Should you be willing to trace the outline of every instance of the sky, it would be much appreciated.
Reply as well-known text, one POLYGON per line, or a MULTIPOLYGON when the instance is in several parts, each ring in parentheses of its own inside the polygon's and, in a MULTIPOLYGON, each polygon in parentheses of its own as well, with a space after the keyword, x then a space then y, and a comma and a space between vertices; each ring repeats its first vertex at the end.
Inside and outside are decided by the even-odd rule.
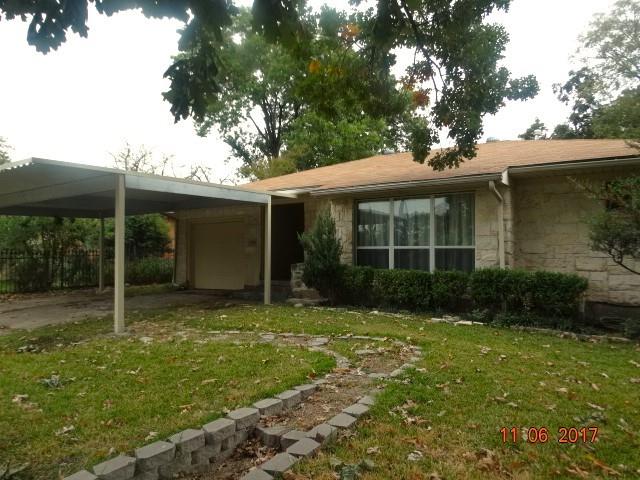
MULTIPOLYGON (((27 24, 17 20, 0 23, 0 133, 14 149, 10 153, 13 160, 38 157, 112 167, 111 155, 120 151, 127 142, 134 147, 143 145, 159 157, 164 154, 173 156, 177 175, 186 175, 190 165, 203 165, 213 168, 212 182, 232 178, 239 164, 226 161, 229 151, 214 131, 204 138, 197 136, 190 120, 175 123, 161 94, 169 86, 163 75, 177 49, 179 21, 165 19, 149 19, 134 10, 107 17, 90 10, 89 37, 84 39, 72 33, 58 50, 43 56, 26 42, 27 24)), ((515 139, 539 116, 551 129, 566 118, 569 108, 558 101, 552 91, 552 84, 566 79, 581 34, 595 13, 610 10, 613 0, 513 0, 509 12, 493 14, 490 20, 503 24, 511 37, 503 62, 515 77, 533 73, 537 76, 541 89, 537 98, 526 102, 509 102, 497 115, 485 117, 485 137, 496 137, 502 140, 515 139)), ((312 0, 313 7, 325 2, 345 9, 347 1, 327 2, 312 0)))

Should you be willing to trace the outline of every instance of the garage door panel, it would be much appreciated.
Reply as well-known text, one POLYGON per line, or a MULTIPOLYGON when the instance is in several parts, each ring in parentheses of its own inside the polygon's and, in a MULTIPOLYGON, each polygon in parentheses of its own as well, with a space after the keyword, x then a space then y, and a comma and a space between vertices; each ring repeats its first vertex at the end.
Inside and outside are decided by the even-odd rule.
POLYGON ((222 222, 218 223, 195 224, 192 231, 193 239, 193 250, 194 284, 195 288, 210 289, 227 289, 238 290, 244 288, 244 274, 246 270, 246 261, 244 249, 245 241, 245 225, 241 222, 222 222))

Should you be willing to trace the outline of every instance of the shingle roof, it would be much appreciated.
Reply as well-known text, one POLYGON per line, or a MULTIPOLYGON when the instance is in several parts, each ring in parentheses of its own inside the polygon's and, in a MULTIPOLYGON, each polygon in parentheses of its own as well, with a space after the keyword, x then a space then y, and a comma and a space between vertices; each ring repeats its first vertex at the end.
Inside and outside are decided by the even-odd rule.
POLYGON ((445 179, 484 174, 499 174, 509 167, 514 167, 587 160, 640 156, 639 152, 622 140, 540 140, 538 141, 508 141, 494 142, 478 145, 477 155, 474 159, 465 161, 458 168, 441 171, 435 171, 426 164, 420 164, 413 161, 411 153, 385 154, 254 182, 242 186, 248 189, 268 191, 303 189, 323 190, 346 187, 445 179))

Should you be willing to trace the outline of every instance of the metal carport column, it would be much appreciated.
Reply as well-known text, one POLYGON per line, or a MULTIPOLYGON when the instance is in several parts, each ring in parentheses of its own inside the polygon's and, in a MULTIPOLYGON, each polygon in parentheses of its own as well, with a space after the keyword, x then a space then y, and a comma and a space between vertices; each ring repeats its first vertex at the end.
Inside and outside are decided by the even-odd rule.
POLYGON ((125 290, 125 213, 126 191, 126 178, 124 174, 119 174, 116 180, 115 198, 114 237, 115 256, 114 261, 114 333, 120 334, 125 332, 124 308, 125 290))

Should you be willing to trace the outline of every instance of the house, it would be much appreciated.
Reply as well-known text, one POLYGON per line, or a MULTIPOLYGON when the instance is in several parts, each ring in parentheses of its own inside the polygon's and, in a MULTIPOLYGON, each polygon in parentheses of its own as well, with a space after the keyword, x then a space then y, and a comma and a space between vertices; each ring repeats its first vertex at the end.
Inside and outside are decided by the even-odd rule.
MULTIPOLYGON (((250 183, 243 189, 272 194, 272 280, 286 282, 290 279, 292 265, 304 260, 297 234, 311 227, 320 208, 329 207, 344 248, 342 262, 352 265, 369 265, 380 268, 445 269, 470 270, 485 267, 540 269, 562 272, 574 272, 589 279, 588 301, 640 306, 640 276, 632 274, 614 263, 605 254, 591 251, 585 217, 605 207, 577 190, 570 177, 591 181, 603 181, 620 176, 640 174, 640 153, 622 140, 549 140, 545 141, 504 141, 478 145, 478 156, 461 164, 459 168, 437 171, 413 161, 410 153, 386 154, 250 183)), ((262 284, 265 207, 259 205, 235 206, 178 211, 176 279, 195 288, 216 289, 244 289, 262 284)))

